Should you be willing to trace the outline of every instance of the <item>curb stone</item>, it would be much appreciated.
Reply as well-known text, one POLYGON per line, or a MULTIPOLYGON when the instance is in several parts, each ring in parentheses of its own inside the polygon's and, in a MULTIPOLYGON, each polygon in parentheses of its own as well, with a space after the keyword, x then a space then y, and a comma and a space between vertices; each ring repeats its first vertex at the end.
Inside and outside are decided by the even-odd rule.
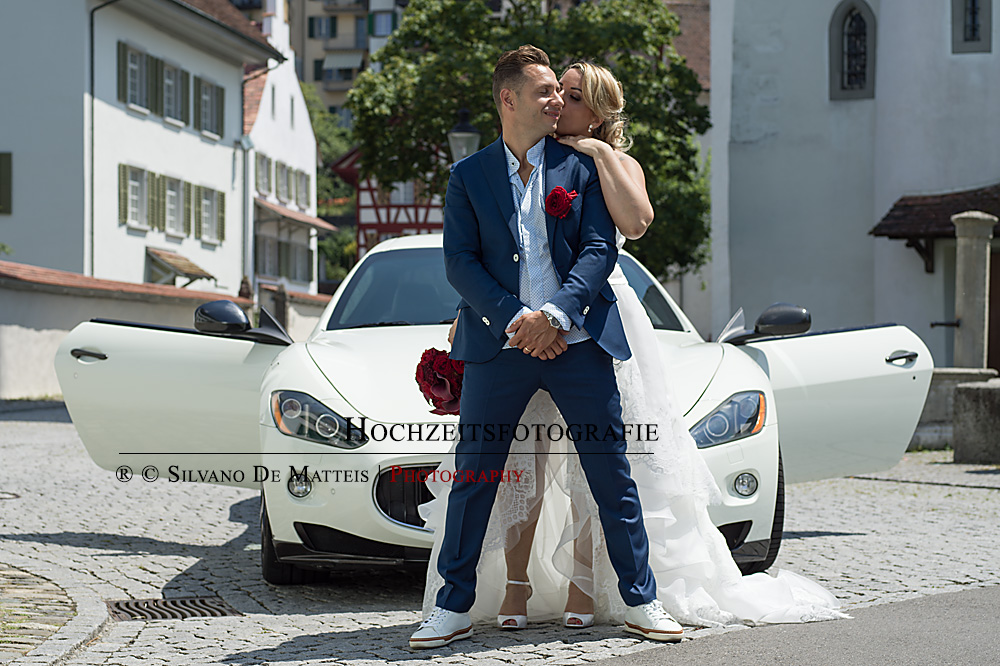
POLYGON ((111 620, 103 599, 88 585, 79 580, 80 574, 60 566, 5 552, 3 556, 3 563, 47 579, 63 589, 76 606, 76 615, 43 642, 25 655, 10 662, 10 666, 52 666, 63 663, 81 648, 104 630, 111 620))

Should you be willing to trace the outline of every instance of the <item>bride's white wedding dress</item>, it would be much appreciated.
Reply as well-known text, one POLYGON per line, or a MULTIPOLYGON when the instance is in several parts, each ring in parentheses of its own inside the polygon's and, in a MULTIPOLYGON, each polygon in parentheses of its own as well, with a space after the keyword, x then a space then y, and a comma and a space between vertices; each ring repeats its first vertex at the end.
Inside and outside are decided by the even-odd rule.
MULTIPOLYGON (((649 544, 649 563, 656 577, 658 598, 673 617, 687 626, 800 622, 849 617, 835 610, 839 603, 828 591, 806 578, 787 571, 742 576, 722 536, 709 517, 707 505, 721 501, 721 494, 685 425, 666 382, 650 319, 618 266, 609 279, 615 293, 633 358, 616 364, 616 375, 622 399, 623 424, 657 424, 656 441, 628 440, 628 456, 640 498, 649 544)), ((504 596, 506 579, 505 546, 516 544, 529 516, 537 512, 539 517, 527 573, 534 592, 528 602, 529 619, 561 618, 570 579, 595 600, 596 622, 622 622, 625 608, 608 555, 596 507, 571 442, 565 437, 556 441, 513 441, 506 469, 523 471, 518 482, 500 483, 477 570, 476 600, 471 612, 474 621, 494 621, 504 596)), ((436 568, 450 485, 441 481, 427 483, 436 499, 419 507, 427 527, 436 533, 428 569, 423 608, 426 617, 443 582, 436 568)), ((524 424, 565 424, 548 393, 540 390, 531 400, 520 422, 524 424)), ((454 470, 453 453, 442 462, 441 469, 454 470)), ((618 233, 618 248, 625 239, 618 233)))

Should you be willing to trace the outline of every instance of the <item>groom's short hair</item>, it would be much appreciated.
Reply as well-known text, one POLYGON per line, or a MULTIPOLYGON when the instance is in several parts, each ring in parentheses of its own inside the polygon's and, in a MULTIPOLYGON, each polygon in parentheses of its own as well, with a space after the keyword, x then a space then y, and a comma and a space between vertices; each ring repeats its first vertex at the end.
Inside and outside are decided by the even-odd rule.
POLYGON ((501 91, 505 88, 519 91, 525 80, 524 70, 526 66, 535 64, 550 67, 550 60, 544 51, 532 45, 523 45, 516 49, 503 53, 498 60, 493 73, 492 89, 494 101, 499 114, 502 106, 500 96, 501 91))

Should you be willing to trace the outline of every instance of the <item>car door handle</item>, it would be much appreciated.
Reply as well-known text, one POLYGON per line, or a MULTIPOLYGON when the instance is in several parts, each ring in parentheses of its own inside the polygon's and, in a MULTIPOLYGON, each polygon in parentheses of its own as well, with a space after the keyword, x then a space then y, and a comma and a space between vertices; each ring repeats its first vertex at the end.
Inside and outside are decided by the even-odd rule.
POLYGON ((91 357, 100 360, 105 360, 108 358, 106 354, 102 353, 78 348, 73 348, 70 353, 73 357, 79 359, 85 357, 91 357))
POLYGON ((906 351, 899 351, 885 358, 885 362, 890 364, 900 360, 915 361, 918 356, 918 352, 906 351))

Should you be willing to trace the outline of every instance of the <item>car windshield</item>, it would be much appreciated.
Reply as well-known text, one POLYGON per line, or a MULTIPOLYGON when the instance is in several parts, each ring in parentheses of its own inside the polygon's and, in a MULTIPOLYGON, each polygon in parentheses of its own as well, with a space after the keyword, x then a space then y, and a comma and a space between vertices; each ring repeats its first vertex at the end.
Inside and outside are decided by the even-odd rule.
MULTIPOLYGON (((346 287, 335 307, 327 326, 328 330, 369 327, 438 324, 454 319, 460 297, 446 279, 442 250, 437 248, 417 248, 376 253, 365 259, 346 287)), ((619 255, 619 263, 628 281, 637 293, 655 329, 683 331, 683 327, 674 311, 653 282, 632 257, 619 255)))
POLYGON ((376 253, 365 259, 346 287, 337 304, 327 325, 328 330, 351 328, 400 325, 437 324, 454 318, 460 297, 447 281, 443 259, 443 250, 436 248, 417 248, 376 253))
POLYGON ((684 331, 683 327, 675 312, 654 283, 633 258, 620 253, 618 261, 627 280, 639 298, 655 329, 675 331, 684 331))

